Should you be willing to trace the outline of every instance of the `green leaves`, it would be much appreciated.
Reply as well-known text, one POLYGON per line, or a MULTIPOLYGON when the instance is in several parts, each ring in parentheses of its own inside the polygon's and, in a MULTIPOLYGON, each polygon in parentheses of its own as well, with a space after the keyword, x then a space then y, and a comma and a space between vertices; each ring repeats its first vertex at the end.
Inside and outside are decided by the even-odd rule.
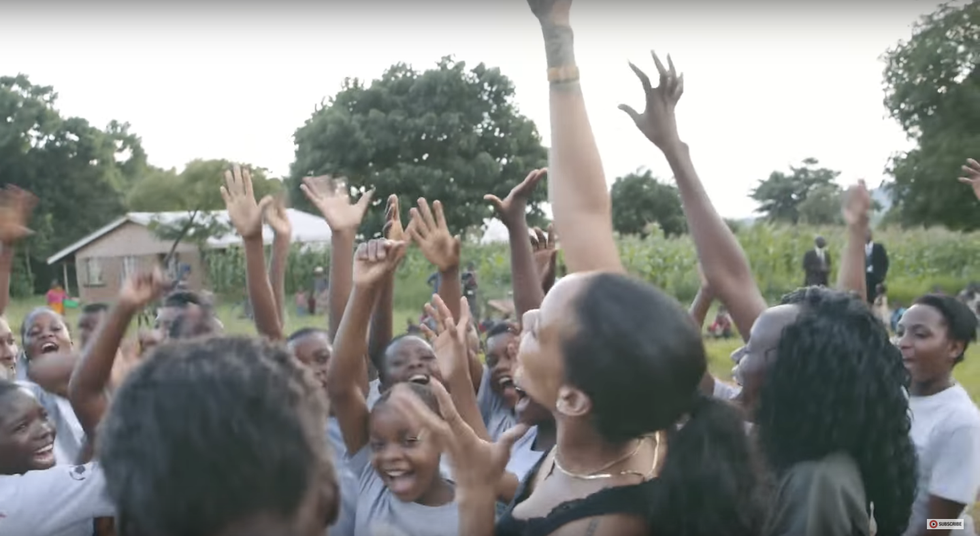
MULTIPOLYGON (((492 193, 502 196, 523 179, 528 171, 546 165, 547 153, 532 122, 517 112, 513 102, 513 84, 497 69, 479 65, 467 71, 465 63, 445 57, 432 69, 419 72, 403 64, 394 65, 369 85, 355 79, 347 81, 340 92, 295 132, 296 158, 292 167, 289 187, 294 207, 311 210, 297 190, 302 176, 328 174, 347 177, 355 194, 373 187, 377 189, 375 209, 369 212, 360 230, 365 237, 377 236, 384 223, 380 204, 391 194, 398 194, 404 214, 419 196, 444 202, 448 226, 456 234, 481 226, 490 213, 482 195, 492 193)), ((531 199, 532 214, 540 216, 539 205, 547 196, 543 188, 531 199)))
POLYGON ((685 233, 687 228, 679 194, 676 186, 658 181, 649 169, 643 173, 635 172, 616 179, 611 188, 610 193, 612 208, 613 227, 619 233, 626 235, 639 235, 644 238, 653 230, 652 225, 668 237, 685 233))
POLYGON ((944 4, 917 24, 911 39, 900 43, 884 55, 885 104, 891 115, 918 145, 914 150, 894 156, 887 171, 895 178, 895 213, 891 218, 905 225, 942 225, 955 229, 971 230, 980 229, 980 207, 956 181, 960 167, 968 157, 977 158, 980 145, 980 1, 974 0, 967 4, 944 4))

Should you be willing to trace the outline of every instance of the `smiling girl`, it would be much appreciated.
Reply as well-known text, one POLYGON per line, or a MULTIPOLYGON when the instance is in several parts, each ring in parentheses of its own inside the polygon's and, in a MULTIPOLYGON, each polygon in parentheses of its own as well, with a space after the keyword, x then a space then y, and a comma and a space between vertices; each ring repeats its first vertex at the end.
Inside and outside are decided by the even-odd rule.
POLYGON ((0 534, 30 534, 36 536, 90 536, 93 532, 93 518, 113 516, 113 508, 105 493, 105 482, 100 467, 96 464, 74 466, 56 465, 54 447, 56 431, 42 405, 29 390, 12 382, 0 380, 0 534))
MULTIPOLYGON (((367 363, 364 357, 367 352, 366 330, 380 285, 385 276, 395 269, 403 256, 406 243, 386 240, 373 240, 360 246, 355 255, 353 287, 335 342, 335 354, 328 364, 327 389, 348 453, 347 466, 359 479, 358 501, 355 519, 355 534, 375 534, 379 531, 394 530, 409 536, 456 536, 458 524, 458 513, 454 501, 454 486, 440 475, 441 446, 418 421, 390 402, 386 392, 370 410, 366 397, 367 363)), ((429 379, 437 368, 433 359, 425 359, 432 351, 424 341, 405 337, 391 345, 415 348, 409 352, 392 352, 412 359, 389 361, 386 379, 429 379), (422 343, 429 349, 422 352, 422 343)), ((434 404, 429 387, 420 382, 404 382, 422 399, 434 404)))

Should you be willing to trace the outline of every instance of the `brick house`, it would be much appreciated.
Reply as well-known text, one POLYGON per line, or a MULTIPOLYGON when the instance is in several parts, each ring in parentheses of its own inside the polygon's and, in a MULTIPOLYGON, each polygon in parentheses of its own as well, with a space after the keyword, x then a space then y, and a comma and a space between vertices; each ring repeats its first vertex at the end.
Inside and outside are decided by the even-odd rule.
MULTIPOLYGON (((65 289, 84 303, 109 302, 115 299, 122 283, 128 275, 140 269, 162 263, 173 245, 173 241, 159 239, 150 228, 155 223, 174 225, 185 219, 191 214, 186 212, 166 212, 160 213, 130 212, 48 258, 48 265, 62 264, 65 289), (68 281, 68 264, 75 264, 76 281, 68 281)), ((188 286, 193 289, 204 289, 206 272, 196 245, 183 242, 177 246, 175 253, 166 269, 172 277, 183 271, 188 286)), ((293 232, 293 242, 315 245, 329 245, 331 234, 329 227, 321 217, 293 209, 287 209, 293 232)), ((206 249, 222 249, 241 243, 238 234, 232 231, 225 236, 208 239, 206 249)), ((208 213, 230 228, 226 210, 208 213)), ((265 226, 263 230, 264 241, 269 245, 273 237, 272 230, 265 226)))

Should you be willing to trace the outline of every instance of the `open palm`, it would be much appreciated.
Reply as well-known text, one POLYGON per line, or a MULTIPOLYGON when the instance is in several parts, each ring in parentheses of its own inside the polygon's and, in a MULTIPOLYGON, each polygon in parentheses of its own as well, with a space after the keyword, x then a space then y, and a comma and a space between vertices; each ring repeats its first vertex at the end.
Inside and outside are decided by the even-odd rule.
POLYGON ((395 270, 404 255, 406 247, 406 242, 397 242, 385 239, 375 239, 360 245, 355 252, 353 276, 353 282, 357 285, 365 287, 372 287, 380 283, 385 276, 395 270))
POLYGON ((342 178, 335 179, 329 176, 305 177, 300 188, 310 201, 319 210, 333 232, 355 231, 360 225, 373 196, 373 190, 364 193, 356 203, 351 203, 349 192, 346 179, 342 178))
POLYGON ((288 236, 292 234, 292 229, 285 203, 282 198, 277 198, 274 202, 270 204, 265 208, 264 215, 265 222, 271 227, 277 236, 288 236))
POLYGON ((485 195, 484 199, 491 203, 498 217, 505 225, 510 226, 519 218, 526 218, 526 212, 527 202, 537 185, 547 173, 547 168, 532 170, 524 180, 513 188, 503 200, 491 194, 485 195))
POLYGON ((12 185, 10 185, 0 190, 0 243, 7 244, 12 244, 34 233, 27 226, 32 212, 37 203, 37 198, 29 192, 12 185))
POLYGON ((442 272, 459 266, 461 242, 459 237, 454 237, 448 229, 441 202, 436 200, 430 210, 427 200, 419 198, 418 203, 418 209, 412 208, 411 213, 412 220, 409 231, 410 235, 428 261, 434 265, 442 272))
POLYGON ((971 186, 977 199, 980 200, 980 163, 972 158, 967 160, 967 164, 961 167, 966 176, 959 178, 960 181, 971 186))
POLYGON ((231 170, 225 172, 225 185, 221 187, 221 194, 225 202, 229 218, 239 235, 246 239, 261 236, 262 228, 262 215, 266 206, 272 202, 272 198, 268 196, 257 203, 254 196, 250 172, 236 164, 231 170))
POLYGON ((630 67, 641 82, 645 95, 645 108, 643 113, 638 113, 630 106, 623 104, 618 107, 629 115, 637 127, 649 140, 662 149, 668 144, 674 141, 678 138, 675 114, 675 108, 684 90, 683 75, 678 75, 669 55, 667 59, 669 67, 665 67, 656 54, 651 52, 654 61, 659 74, 659 84, 655 89, 652 85, 648 76, 634 64, 630 63, 630 67))

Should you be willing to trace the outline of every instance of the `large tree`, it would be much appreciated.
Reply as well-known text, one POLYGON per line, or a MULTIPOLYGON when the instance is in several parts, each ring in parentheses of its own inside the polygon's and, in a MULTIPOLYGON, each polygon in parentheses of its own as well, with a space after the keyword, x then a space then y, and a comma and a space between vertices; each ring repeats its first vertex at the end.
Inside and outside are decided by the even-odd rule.
POLYGON ((615 180, 611 188, 610 195, 612 206, 613 228, 621 234, 636 234, 644 237, 648 235, 652 224, 657 224, 666 236, 679 235, 686 232, 686 222, 678 190, 675 185, 658 181, 649 169, 642 173, 638 170, 615 180))
MULTIPOLYGON (((489 192, 503 197, 532 169, 546 165, 547 153, 533 122, 519 113, 513 99, 515 86, 499 70, 480 64, 469 70, 464 63, 445 57, 432 69, 420 72, 404 64, 396 64, 368 85, 359 80, 347 80, 328 104, 315 112, 295 134, 296 152, 289 183, 294 206, 312 210, 297 187, 304 176, 327 174, 346 176, 353 191, 376 188, 375 205, 381 204, 389 194, 399 194, 403 213, 420 197, 443 202, 448 226, 454 232, 464 232, 482 224, 492 214, 482 197, 489 192)), ((370 237, 380 231, 383 224, 383 210, 369 211, 361 231, 370 237)), ((545 198, 545 188, 537 189, 529 202, 532 218, 543 217, 539 205, 545 198)))
MULTIPOLYGON (((220 193, 224 172, 233 164, 226 160, 205 160, 197 159, 188 163, 179 174, 174 169, 168 170, 150 168, 127 195, 126 202, 127 208, 132 211, 156 212, 173 211, 201 211, 223 210, 225 205, 220 193)), ((267 178, 263 168, 241 164, 252 168, 252 181, 256 199, 279 192, 282 187, 281 181, 267 178)))
POLYGON ((796 224, 802 221, 801 207, 809 207, 807 214, 812 216, 818 213, 816 199, 807 204, 808 197, 816 193, 820 197, 826 197, 839 189, 834 180, 839 176, 840 172, 820 167, 817 158, 808 158, 803 160, 802 165, 798 167, 791 166, 788 174, 781 171, 773 171, 767 179, 761 180, 749 196, 761 205, 755 211, 762 214, 770 221, 796 224))
POLYGON ((35 290, 44 289, 49 278, 57 274, 49 269, 43 261, 45 257, 105 224, 107 217, 118 215, 123 209, 121 190, 129 187, 141 175, 146 163, 146 157, 138 137, 129 132, 129 125, 112 121, 104 131, 77 117, 62 117, 55 107, 57 96, 52 87, 33 85, 25 75, 0 77, 0 182, 14 184, 33 192, 40 199, 31 226, 38 232, 21 249, 21 254, 26 253, 30 263, 18 263, 30 268, 29 272, 39 276, 35 280, 35 290))
POLYGON ((910 138, 916 142, 916 148, 893 158, 888 169, 895 179, 893 193, 897 220, 906 225, 943 225, 955 229, 971 230, 980 229, 980 213, 972 196, 965 194, 956 181, 966 157, 978 158, 980 154, 980 0, 967 3, 943 4, 935 12, 925 16, 916 24, 911 39, 899 43, 884 55, 885 105, 910 138))

